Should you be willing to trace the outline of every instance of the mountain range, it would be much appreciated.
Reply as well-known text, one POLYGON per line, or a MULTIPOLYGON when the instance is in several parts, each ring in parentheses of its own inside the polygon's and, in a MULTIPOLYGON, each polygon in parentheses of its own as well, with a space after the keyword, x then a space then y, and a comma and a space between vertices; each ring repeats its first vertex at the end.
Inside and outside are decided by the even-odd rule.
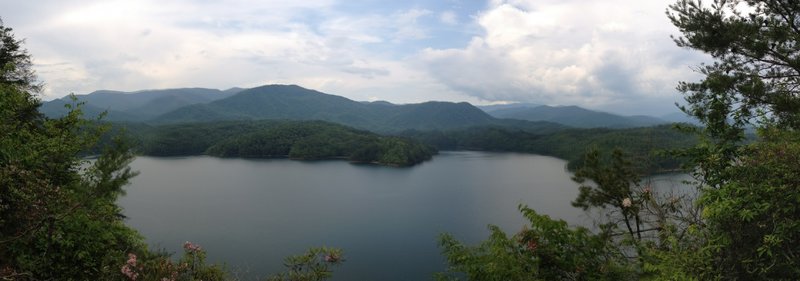
POLYGON ((511 104, 507 105, 499 105, 485 106, 479 107, 494 117, 499 118, 516 119, 532 121, 545 121, 557 123, 578 128, 597 128, 601 127, 616 128, 647 127, 671 122, 661 118, 641 115, 629 116, 618 115, 610 113, 595 111, 575 106, 554 106, 530 104, 511 104))
POLYGON ((415 104, 394 105, 386 102, 365 103, 355 101, 339 96, 327 94, 293 85, 268 85, 245 90, 226 98, 204 103, 200 103, 182 107, 154 118, 149 121, 156 124, 166 124, 192 122, 203 122, 225 120, 252 120, 275 119, 300 120, 320 120, 343 124, 358 128, 376 131, 396 131, 412 129, 420 130, 447 129, 470 126, 499 124, 498 120, 468 103, 430 102, 415 104))
MULTIPOLYGON (((224 90, 200 88, 189 88, 124 92, 103 90, 75 96, 77 102, 84 102, 82 109, 86 117, 95 117, 106 110, 108 121, 141 122, 152 124, 168 124, 233 120, 321 120, 379 132, 397 132, 407 130, 446 130, 480 126, 499 126, 532 131, 576 127, 580 128, 601 127, 619 128, 649 126, 669 122, 655 117, 643 116, 624 116, 589 110, 574 106, 555 107, 543 105, 527 104, 492 105, 479 108, 465 102, 427 102, 415 104, 393 104, 385 101, 361 102, 300 87, 296 85, 266 85, 249 89, 235 88, 224 90)), ((46 116, 55 117, 64 115, 68 109, 63 105, 75 103, 68 97, 44 103, 40 109, 46 116)))
MULTIPOLYGON (((146 121, 151 120, 161 115, 185 106, 209 102, 229 97, 243 90, 239 88, 233 88, 223 91, 215 89, 197 88, 180 88, 178 89, 147 90, 132 92, 127 92, 103 90, 93 92, 89 94, 75 96, 77 102, 83 102, 82 109, 86 117, 94 117, 105 111, 107 112, 107 121, 146 121)), ((65 105, 74 103, 70 97, 64 97, 43 104, 39 111, 50 117, 57 117, 66 114, 68 110, 65 105)))

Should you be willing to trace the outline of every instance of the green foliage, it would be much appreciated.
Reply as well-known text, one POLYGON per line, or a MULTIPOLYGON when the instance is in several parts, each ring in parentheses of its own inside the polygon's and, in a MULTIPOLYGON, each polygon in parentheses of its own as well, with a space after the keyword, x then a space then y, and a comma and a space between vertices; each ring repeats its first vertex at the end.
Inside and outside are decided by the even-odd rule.
POLYGON ((559 157, 568 161, 568 168, 575 170, 584 164, 586 152, 592 147, 606 152, 619 147, 636 163, 635 167, 640 174, 678 170, 683 159, 664 153, 664 151, 690 147, 696 143, 696 137, 675 130, 669 125, 627 129, 563 129, 563 127, 541 124, 545 126, 533 131, 507 128, 508 127, 480 127, 451 131, 406 131, 402 135, 431 145, 441 150, 474 150, 520 152, 531 153, 559 157))
POLYGON ((601 163, 600 152, 593 148, 587 155, 586 162, 583 167, 578 170, 573 177, 573 180, 580 184, 580 192, 577 199, 572 203, 574 207, 579 207, 586 210, 593 207, 605 208, 606 207, 625 208, 623 202, 625 198, 629 199, 633 197, 633 192, 632 187, 638 186, 640 181, 637 175, 633 172, 632 164, 625 159, 621 150, 615 149, 612 153, 612 157, 610 163, 601 163), (591 184, 587 182, 591 180, 591 184))
POLYGON ((161 156, 199 155, 205 153, 208 148, 226 138, 262 129, 272 124, 264 124, 264 126, 251 122, 220 122, 204 124, 202 123, 197 123, 177 125, 168 125, 156 127, 145 128, 133 134, 141 139, 142 145, 140 152, 146 155, 161 156))
POLYGON ((304 254, 287 257, 284 263, 288 270, 285 272, 276 274, 267 278, 268 281, 315 281, 324 280, 330 278, 333 274, 329 267, 338 265, 344 262, 342 251, 339 249, 324 247, 317 247, 308 249, 304 254))
POLYGON ((37 82, 36 75, 32 68, 32 62, 30 56, 22 46, 23 40, 19 40, 14 37, 12 28, 4 26, 2 19, 0 19, 0 84, 11 86, 25 92, 37 93, 41 90, 42 84, 37 82))
POLYGON ((800 231, 800 193, 797 188, 800 184, 800 135, 796 132, 789 132, 773 129, 763 130, 763 141, 746 146, 739 155, 739 164, 726 168, 727 180, 719 189, 707 189, 701 198, 700 203, 706 206, 704 216, 709 222, 710 227, 709 231, 713 238, 710 243, 716 247, 712 251, 717 257, 716 265, 724 279, 746 279, 757 280, 794 279, 800 275, 800 231))
MULTIPOLYGON (((98 148, 103 152, 93 162, 80 157, 84 152, 93 149, 109 127, 82 119, 80 104, 67 104, 68 114, 58 119, 46 119, 37 110, 40 104, 32 92, 40 86, 33 83, 35 77, 30 69, 30 58, 13 37, 10 29, 0 25, 0 61, 3 65, 0 75, 0 280, 117 280, 121 278, 120 266, 130 252, 149 253, 139 234, 124 224, 121 208, 116 205, 117 198, 124 194, 123 188, 136 173, 127 166, 134 158, 127 143, 120 139, 109 140, 107 147, 98 148)), ((200 279, 207 280, 213 275, 203 275, 191 280, 200 279)))
POLYGON ((797 254, 800 248, 797 244, 800 227, 800 196, 797 189, 800 171, 800 135, 795 131, 789 131, 773 128, 761 129, 759 141, 739 147, 736 157, 736 161, 715 171, 715 177, 720 183, 714 187, 704 186, 697 202, 702 215, 690 224, 686 232, 679 233, 667 227, 660 245, 645 248, 646 264, 645 271, 658 279, 685 279, 689 276, 699 280, 793 280, 800 276, 797 254))
MULTIPOLYGON (((34 89, 35 85, 25 84, 27 77, 0 83, 0 132, 0 230, 0 276, 23 280, 57 279, 71 280, 99 279, 114 272, 111 268, 124 254, 127 249, 142 247, 141 239, 136 232, 122 224, 121 210, 115 203, 118 196, 123 193, 121 188, 136 174, 127 167, 133 156, 122 142, 108 148, 95 162, 89 163, 79 157, 80 152, 91 147, 105 130, 80 118, 81 112, 76 108, 61 119, 46 119, 37 113, 38 102, 28 90, 34 89)), ((15 69, 13 60, 6 63, 4 70, 15 69)), ((10 29, 3 27, 3 36, 10 36, 10 29)), ((12 73, 7 77, 16 77, 17 73, 12 73)), ((16 50, 26 57, 25 51, 16 50)))
POLYGON ((206 263, 206 253, 200 246, 187 241, 183 244, 184 254, 176 261, 171 260, 171 255, 164 253, 155 253, 147 251, 143 252, 138 255, 133 253, 128 253, 126 261, 119 266, 117 275, 121 274, 123 280, 154 281, 185 281, 202 280, 215 281, 230 280, 224 268, 218 265, 210 265, 206 263))
MULTIPOLYGON (((671 6, 668 14, 674 25, 679 28, 683 36, 675 40, 679 46, 698 50, 710 55, 716 60, 713 64, 701 66, 698 70, 706 76, 702 81, 694 83, 682 82, 678 89, 685 93, 689 106, 686 111, 704 121, 710 130, 727 131, 722 125, 727 122, 740 123, 746 122, 752 117, 760 115, 772 119, 782 126, 797 128, 800 124, 800 96, 798 92, 800 65, 800 50, 797 45, 800 40, 800 30, 797 25, 800 4, 796 1, 782 0, 747 1, 743 0, 716 0, 705 6, 699 1, 679 1, 671 6)), ((735 135, 726 135, 727 139, 735 140, 735 135)))
MULTIPOLYGON (((689 262, 677 263, 674 272, 693 273, 706 279, 745 280, 795 280, 799 278, 797 235, 799 213, 797 208, 798 198, 798 143, 797 130, 800 126, 800 51, 797 47, 800 35, 797 25, 800 14, 800 2, 784 0, 746 1, 739 0, 725 1, 717 0, 708 5, 695 1, 680 1, 670 6, 669 17, 684 35, 675 41, 680 46, 705 52, 716 60, 697 69, 706 77, 698 82, 682 82, 677 88, 684 93, 688 105, 683 110, 701 121, 706 127, 693 130, 702 136, 701 143, 685 152, 702 192, 699 203, 703 208, 704 227, 697 229, 696 262, 702 266, 688 266, 689 262), (760 139, 749 144, 742 141, 744 128, 755 121, 760 127, 760 139)), ((674 256, 666 256, 665 261, 681 261, 674 256)))
POLYGON ((439 280, 459 280, 461 276, 469 280, 628 280, 632 278, 621 254, 611 247, 607 237, 594 235, 584 228, 571 228, 563 220, 553 220, 548 216, 539 214, 527 207, 520 206, 520 210, 530 222, 530 227, 526 228, 510 238, 496 226, 489 226, 491 233, 489 239, 474 247, 463 245, 453 237, 446 234, 441 237, 440 242, 449 265, 448 272, 436 275, 439 280))
POLYGON ((660 245, 646 244, 642 249, 643 272, 640 277, 643 280, 721 280, 721 276, 716 275, 713 263, 715 257, 707 242, 707 234, 697 225, 692 225, 686 233, 681 234, 671 233, 662 237, 660 245))
MULTIPOLYGON (((642 222, 639 214, 641 207, 643 194, 636 191, 640 189, 640 179, 634 171, 631 163, 625 159, 621 150, 615 149, 612 153, 610 163, 602 163, 598 150, 591 150, 587 155, 585 164, 574 173, 573 180, 580 184, 578 197, 572 202, 573 206, 587 210, 591 208, 597 208, 607 211, 611 209, 618 211, 622 217, 622 221, 627 229, 630 238, 635 238, 641 240, 641 232, 642 222)), ((609 226, 615 229, 618 222, 614 221, 609 226)))
POLYGON ((345 126, 319 121, 230 121, 232 122, 200 123, 161 126, 138 132, 142 139, 142 152, 147 155, 165 156, 206 154, 223 157, 240 157, 269 158, 284 157, 307 160, 332 159, 345 159, 355 162, 372 163, 397 166, 410 166, 429 159, 437 152, 433 149, 420 143, 396 137, 381 136, 373 133, 353 129, 345 126))
POLYGON ((133 123, 116 123, 115 127, 127 127, 129 135, 134 136, 140 144, 140 150, 144 155, 167 156, 208 154, 226 157, 289 157, 303 159, 343 158, 356 162, 374 162, 395 165, 406 166, 429 159, 430 148, 405 139, 411 139, 442 150, 472 150, 522 152, 554 156, 568 160, 568 167, 573 171, 585 163, 585 154, 592 146, 604 151, 622 147, 635 164, 638 173, 673 171, 680 168, 682 158, 669 155, 665 151, 689 147, 696 143, 695 137, 675 130, 670 125, 627 129, 566 129, 562 126, 547 122, 521 124, 505 126, 488 126, 446 131, 428 131, 410 130, 400 133, 401 138, 380 136, 367 132, 319 121, 234 121, 151 126, 133 123), (292 156, 288 151, 296 151, 292 156))

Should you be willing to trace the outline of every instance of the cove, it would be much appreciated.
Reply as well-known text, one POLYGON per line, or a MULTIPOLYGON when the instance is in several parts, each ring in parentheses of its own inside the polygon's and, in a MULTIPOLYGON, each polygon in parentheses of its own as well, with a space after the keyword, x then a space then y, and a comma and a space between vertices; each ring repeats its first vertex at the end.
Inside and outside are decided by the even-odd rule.
MULTIPOLYGON (((487 238, 487 224, 497 225, 510 234, 521 229, 526 222, 516 208, 520 204, 526 204, 541 213, 565 220, 573 225, 590 225, 592 220, 580 210, 570 205, 578 190, 562 159, 528 154, 475 152, 443 152, 432 160, 410 168, 399 168, 351 164, 344 161, 312 161, 236 159, 201 156, 172 158, 138 157, 130 166, 141 173, 126 188, 127 195, 118 200, 128 218, 126 222, 144 235, 151 246, 181 253, 182 242, 191 241, 207 249, 209 261, 227 263, 228 267, 246 281, 284 270, 282 261, 285 256, 301 253, 311 246, 330 246, 344 249, 346 262, 334 269, 334 280, 429 280, 446 267, 437 244, 439 234, 446 232, 465 242, 474 243, 487 238)), ((660 185, 677 185, 680 179, 670 176, 659 176, 660 185)))

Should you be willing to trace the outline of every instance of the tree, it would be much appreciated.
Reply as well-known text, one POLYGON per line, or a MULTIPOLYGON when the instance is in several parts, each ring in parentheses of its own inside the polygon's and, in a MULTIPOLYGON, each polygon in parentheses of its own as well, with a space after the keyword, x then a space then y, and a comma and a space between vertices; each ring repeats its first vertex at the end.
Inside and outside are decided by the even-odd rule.
POLYGON ((539 214, 525 206, 518 207, 531 224, 510 238, 496 226, 489 226, 491 237, 476 247, 463 245, 450 235, 442 235, 440 242, 449 265, 448 272, 437 274, 437 280, 458 280, 461 275, 469 280, 623 280, 631 280, 635 279, 622 254, 610 244, 607 235, 595 235, 585 228, 571 228, 565 221, 552 219, 548 216, 539 214))
POLYGON ((0 231, 0 277, 15 279, 103 279, 116 274, 116 263, 122 261, 127 250, 143 247, 142 241, 136 232, 123 224, 121 210, 116 204, 117 197, 125 192, 121 189, 135 173, 127 167, 133 156, 122 141, 108 148, 91 164, 79 156, 80 152, 85 151, 95 144, 105 129, 80 118, 81 111, 76 107, 65 117, 58 119, 47 119, 37 112, 39 102, 34 95, 40 88, 30 64, 30 56, 21 46, 21 41, 14 38, 11 28, 0 25, 0 60, 2 67, 0 74, 0 231))
POLYGON ((0 19, 0 83, 13 86, 23 91, 34 93, 40 92, 42 86, 37 80, 35 73, 32 68, 31 56, 22 47, 23 40, 19 40, 15 38, 12 29, 3 25, 2 19, 0 19))
MULTIPOLYGON (((591 208, 599 208, 605 211, 618 211, 630 238, 641 240, 642 236, 642 222, 640 214, 643 192, 641 192, 639 176, 633 170, 633 165, 623 155, 621 150, 615 149, 612 154, 610 163, 604 163, 598 150, 592 149, 587 154, 585 163, 574 175, 573 180, 580 184, 578 197, 571 203, 575 207, 580 207, 585 211, 591 208)), ((612 221, 605 229, 614 229, 619 225, 619 221, 612 221)))
POLYGON ((689 104, 683 110, 703 122, 704 128, 698 131, 704 138, 699 145, 685 152, 690 158, 701 192, 699 203, 703 208, 704 227, 696 234, 699 256, 714 258, 695 261, 704 265, 686 271, 701 268, 703 277, 736 280, 795 280, 800 278, 797 261, 800 250, 796 233, 800 230, 800 182, 797 177, 800 116, 800 2, 788 0, 715 0, 709 6, 697 1, 681 0, 669 7, 668 16, 683 35, 674 39, 679 46, 704 52, 714 57, 714 62, 697 68, 705 76, 700 82, 681 82, 678 87, 689 104), (744 129, 752 124, 759 127, 759 139, 751 143, 744 142, 744 129))
POLYGON ((688 104, 687 112, 705 122, 720 137, 734 138, 721 125, 730 122, 736 125, 742 125, 754 117, 763 117, 771 119, 781 127, 797 129, 800 125, 800 44, 800 21, 800 2, 789 0, 714 0, 710 6, 703 5, 702 1, 681 0, 671 6, 668 15, 674 25, 679 28, 683 36, 674 39, 678 46, 702 51, 715 58, 711 65, 702 65, 698 70, 707 77, 699 82, 682 82, 678 89, 686 94, 688 104))

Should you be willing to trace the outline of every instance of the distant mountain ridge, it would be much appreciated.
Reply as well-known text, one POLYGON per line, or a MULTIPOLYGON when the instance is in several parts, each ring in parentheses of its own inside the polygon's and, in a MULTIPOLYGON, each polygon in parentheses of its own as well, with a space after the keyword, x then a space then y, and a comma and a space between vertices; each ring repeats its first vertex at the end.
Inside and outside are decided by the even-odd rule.
POLYGON ((677 123, 687 123, 695 125, 701 125, 701 123, 696 119, 695 118, 690 116, 683 112, 674 112, 676 113, 667 114, 659 117, 662 119, 670 122, 677 123))
MULTIPOLYGON (((103 90, 76 96, 78 102, 84 102, 82 109, 87 117, 95 117, 105 110, 108 114, 106 120, 118 122, 144 122, 154 124, 163 124, 208 122, 230 120, 319 120, 343 124, 357 128, 383 132, 410 130, 445 130, 472 126, 512 124, 517 127, 521 126, 538 127, 544 124, 509 122, 500 121, 468 103, 436 102, 396 105, 385 101, 375 102, 357 102, 340 96, 332 95, 294 85, 266 85, 249 89, 233 88, 225 91, 201 88, 189 88, 127 92, 103 90)), ((64 105, 73 103, 68 96, 42 104, 40 111, 51 117, 63 116, 67 111, 64 105)))
MULTIPOLYGON (((569 127, 588 128, 600 127, 619 128, 649 126, 668 122, 657 118, 646 116, 621 116, 609 113, 593 111, 574 106, 555 107, 532 104, 511 104, 476 107, 466 102, 427 102, 415 104, 394 104, 385 101, 363 102, 354 101, 344 97, 328 94, 294 85, 266 85, 248 89, 234 88, 226 90, 199 88, 188 88, 126 92, 104 90, 77 96, 78 101, 84 102, 83 111, 87 117, 94 117, 104 111, 108 112, 107 121, 142 122, 153 124, 167 124, 209 122, 232 120, 320 120, 383 133, 400 132, 407 130, 451 130, 479 126, 494 126, 518 129, 534 132, 538 130, 552 131, 569 127)), ((67 112, 63 104, 73 103, 68 97, 44 103, 40 110, 46 115, 52 117, 61 116, 67 112)))
POLYGON ((479 109, 467 103, 437 102, 429 102, 417 104, 394 105, 387 102, 358 102, 339 96, 327 94, 295 85, 267 85, 242 91, 230 97, 203 104, 199 104, 183 107, 155 118, 151 122, 163 124, 167 123, 200 122, 227 120, 246 120, 275 119, 300 120, 321 120, 343 124, 359 128, 380 131, 397 131, 411 129, 449 129, 461 127, 494 124, 497 120, 479 109))
MULTIPOLYGON (((78 102, 84 102, 83 111, 87 117, 94 117, 104 111, 108 111, 108 120, 115 121, 145 121, 179 108, 189 105, 209 102, 231 96, 243 90, 238 87, 223 91, 215 89, 199 88, 177 88, 175 89, 146 90, 131 92, 100 90, 88 94, 75 96, 78 102)), ((67 111, 64 105, 73 103, 68 96, 44 103, 40 109, 46 116, 55 117, 65 115, 67 111)))
POLYGON ((497 118, 506 118, 533 121, 545 121, 557 123, 578 128, 598 128, 602 127, 615 128, 645 127, 668 123, 668 121, 655 117, 639 115, 633 116, 623 116, 610 113, 595 111, 586 109, 576 106, 555 106, 524 104, 510 104, 508 105, 480 107, 491 115, 497 118))
POLYGON ((500 104, 488 105, 478 106, 478 108, 490 114, 493 112, 500 110, 509 109, 520 109, 520 110, 528 108, 534 108, 542 105, 541 104, 525 103, 510 103, 508 104, 500 104))

